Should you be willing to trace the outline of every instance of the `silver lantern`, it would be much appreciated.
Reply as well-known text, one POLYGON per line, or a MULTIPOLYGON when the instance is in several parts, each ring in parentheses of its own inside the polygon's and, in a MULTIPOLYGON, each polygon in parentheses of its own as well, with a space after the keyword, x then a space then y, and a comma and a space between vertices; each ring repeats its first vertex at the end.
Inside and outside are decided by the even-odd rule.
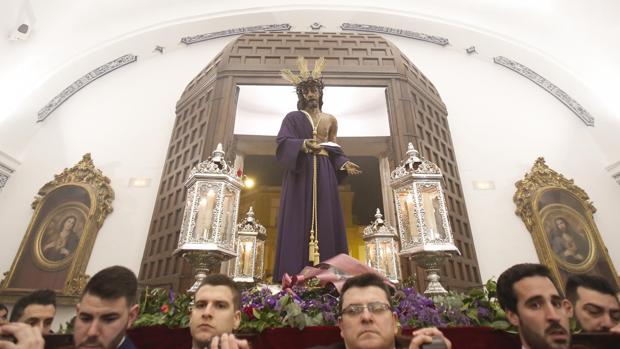
POLYGON ((393 283, 399 283, 401 278, 400 265, 398 251, 398 236, 395 229, 384 222, 383 217, 379 209, 377 208, 374 221, 363 230, 363 239, 365 242, 367 264, 389 279, 393 283))
POLYGON ((246 282, 253 283, 262 280, 264 273, 264 254, 266 235, 266 228, 255 219, 253 208, 250 207, 245 219, 237 226, 237 241, 236 246, 237 256, 233 263, 230 264, 230 268, 229 275, 237 282, 246 282))
POLYGON ((441 171, 437 165, 420 157, 410 142, 408 146, 407 157, 391 174, 390 184, 393 190, 396 208, 401 245, 401 255, 413 259, 417 264, 426 270, 428 286, 424 293, 430 295, 447 293, 440 283, 438 272, 445 258, 451 253, 460 254, 454 243, 448 217, 448 213, 441 182, 443 177, 441 171))
POLYGON ((187 189, 186 204, 177 248, 174 253, 182 255, 194 268, 196 281, 187 292, 194 293, 206 275, 213 271, 219 271, 222 262, 235 257, 235 235, 240 192, 243 184, 240 172, 225 161, 222 145, 218 144, 216 149, 208 159, 200 163, 191 170, 189 177, 185 183, 187 189))

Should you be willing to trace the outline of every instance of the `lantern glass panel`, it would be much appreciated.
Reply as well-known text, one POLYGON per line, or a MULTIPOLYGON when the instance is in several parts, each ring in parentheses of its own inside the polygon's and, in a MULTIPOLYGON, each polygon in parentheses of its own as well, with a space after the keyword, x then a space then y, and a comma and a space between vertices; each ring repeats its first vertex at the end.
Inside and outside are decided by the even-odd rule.
POLYGON ((212 238, 212 230, 214 223, 214 209, 216 202, 216 191, 211 186, 202 186, 200 189, 200 195, 198 201, 198 206, 194 234, 194 238, 204 239, 206 240, 212 238))
POLYGON ((446 234, 440 208, 440 198, 437 184, 423 184, 418 188, 421 195, 423 206, 425 209, 425 214, 424 216, 429 238, 430 240, 441 239, 446 239, 446 234))
POLYGON ((233 221, 235 198, 235 194, 230 188, 226 188, 224 195, 222 209, 222 221, 221 234, 220 238, 222 242, 226 243, 227 242, 232 241, 233 227, 233 221))
POLYGON ((418 240, 420 235, 418 228, 416 217, 416 211, 415 198, 409 191, 398 192, 398 197, 401 215, 402 219, 402 223, 408 227, 408 241, 414 242, 418 240))
POLYGON ((263 264, 264 246, 265 242, 257 239, 256 244, 256 255, 255 268, 254 275, 259 278, 262 278, 263 270, 263 264))
POLYGON ((370 241, 366 243, 367 255, 367 264, 372 267, 375 268, 377 267, 376 262, 376 245, 374 241, 370 241))
POLYGON ((239 241, 239 247, 238 255, 239 263, 239 274, 246 276, 246 275, 253 276, 253 257, 254 243, 254 239, 250 237, 245 237, 239 241))
POLYGON ((391 240, 386 239, 382 239, 378 241, 379 245, 379 257, 380 269, 385 271, 386 275, 394 275, 394 266, 392 262, 392 258, 393 252, 391 240))

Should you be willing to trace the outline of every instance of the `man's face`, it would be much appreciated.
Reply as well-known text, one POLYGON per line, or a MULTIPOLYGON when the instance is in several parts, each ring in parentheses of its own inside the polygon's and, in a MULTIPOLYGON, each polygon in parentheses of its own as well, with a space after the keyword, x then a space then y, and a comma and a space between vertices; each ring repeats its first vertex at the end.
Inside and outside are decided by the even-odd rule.
POLYGON ((34 327, 38 327, 43 335, 51 333, 51 327, 55 314, 56 309, 54 305, 50 304, 46 305, 36 304, 31 304, 26 306, 22 315, 17 321, 19 322, 28 324, 34 327))
POLYGON ((513 289, 517 297, 517 314, 509 310, 505 313, 512 324, 519 327, 519 332, 523 345, 529 349, 565 349, 570 347, 569 318, 572 314, 572 308, 569 302, 561 297, 552 282, 546 277, 534 276, 524 278, 514 284, 513 289))
POLYGON ((5 324, 8 323, 8 310, 4 309, 0 309, 0 326, 5 324))
POLYGON ((319 103, 320 93, 319 89, 315 86, 309 86, 303 90, 303 94, 304 98, 307 102, 307 106, 310 107, 317 107, 319 103))
POLYGON ((87 293, 83 297, 79 304, 76 305, 76 316, 73 335, 76 348, 90 348, 115 349, 124 337, 126 332, 138 315, 138 304, 128 307, 127 300, 123 297, 112 299, 103 299, 87 293))
POLYGON ((583 287, 578 287, 577 292, 578 298, 575 304, 575 317, 583 330, 589 332, 606 332, 613 327, 620 323, 620 305, 616 297, 583 287))
POLYGON ((189 325, 194 347, 203 347, 215 336, 219 336, 226 333, 230 333, 239 326, 241 318, 241 314, 239 310, 234 310, 233 292, 229 287, 222 285, 215 286, 209 285, 203 285, 195 295, 194 304, 191 310, 189 325))
POLYGON ((359 314, 355 315, 346 313, 346 309, 352 305, 361 305, 366 306, 372 303, 390 304, 384 291, 378 287, 374 286, 367 287, 353 287, 347 290, 342 296, 342 305, 343 313, 339 320, 340 333, 348 349, 382 349, 387 348, 392 349, 394 346, 394 337, 397 333, 396 316, 390 309, 373 313, 366 308, 359 314))

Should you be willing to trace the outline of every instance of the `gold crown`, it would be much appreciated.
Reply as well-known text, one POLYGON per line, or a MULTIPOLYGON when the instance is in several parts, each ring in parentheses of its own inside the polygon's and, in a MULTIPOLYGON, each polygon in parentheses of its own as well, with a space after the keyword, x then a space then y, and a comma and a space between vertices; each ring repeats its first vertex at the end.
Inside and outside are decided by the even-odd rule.
POLYGON ((312 72, 309 71, 308 66, 308 62, 304 57, 300 56, 297 60, 297 65, 299 69, 299 75, 297 75, 289 69, 282 69, 281 74, 282 78, 283 78, 291 83, 296 86, 303 82, 306 82, 312 80, 321 80, 321 73, 325 65, 325 61, 324 57, 318 58, 315 63, 312 72))

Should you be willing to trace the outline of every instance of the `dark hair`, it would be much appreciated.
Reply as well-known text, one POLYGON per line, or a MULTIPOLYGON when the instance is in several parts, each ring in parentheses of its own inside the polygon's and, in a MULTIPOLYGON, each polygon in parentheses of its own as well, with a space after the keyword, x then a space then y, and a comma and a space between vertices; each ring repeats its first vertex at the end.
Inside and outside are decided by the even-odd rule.
POLYGON ((340 300, 338 306, 338 313, 341 314, 345 292, 351 288, 361 288, 374 286, 379 288, 384 291, 389 304, 391 299, 391 295, 389 287, 385 283, 382 277, 377 274, 373 273, 364 273, 348 279, 345 282, 340 292, 340 300))
POLYGON ((497 297, 502 309, 511 311, 517 314, 517 297, 514 290, 514 284, 523 279, 529 277, 539 276, 548 278, 553 283, 557 291, 557 287, 553 281, 550 271, 546 266, 540 264, 524 263, 520 264, 514 265, 503 272, 499 277, 497 283, 497 297))
POLYGON ((608 295, 612 296, 617 300, 616 295, 618 291, 614 286, 605 279, 599 276, 589 275, 571 275, 566 282, 566 296, 574 305, 579 298, 577 292, 578 287, 582 287, 608 295))
POLYGON ((41 290, 37 290, 29 294, 24 296, 17 301, 14 306, 11 313, 9 321, 12 322, 17 322, 23 315, 24 311, 26 307, 33 304, 44 305, 52 305, 56 308, 56 295, 54 291, 47 289, 43 289, 41 290))
POLYGON ((127 300, 127 307, 136 303, 137 287, 137 279, 134 273, 126 267, 120 266, 113 266, 104 269, 95 274, 88 282, 82 294, 82 298, 87 294, 96 296, 106 300, 113 300, 123 297, 127 300))
POLYGON ((303 95, 304 91, 312 87, 316 87, 319 92, 319 109, 322 109, 323 101, 323 91, 324 85, 321 79, 317 79, 309 78, 300 82, 296 87, 296 92, 298 97, 297 108, 299 110, 305 109, 307 102, 303 95))
MULTIPOLYGON (((241 310, 241 293, 236 283, 229 277, 225 275, 221 274, 211 274, 207 275, 198 288, 195 293, 196 295, 201 288, 206 285, 213 286, 224 286, 228 287, 231 291, 233 295, 233 305, 235 310, 241 310)), ((195 300, 195 294, 194 297, 195 300)))
POLYGON ((65 223, 70 219, 73 219, 73 227, 71 227, 71 231, 73 231, 74 228, 78 221, 76 216, 72 215, 70 215, 64 218, 60 225, 60 228, 61 232, 64 228, 65 223))
POLYGON ((8 314, 8 310, 7 306, 1 303, 0 304, 0 311, 3 310, 7 311, 8 314))

